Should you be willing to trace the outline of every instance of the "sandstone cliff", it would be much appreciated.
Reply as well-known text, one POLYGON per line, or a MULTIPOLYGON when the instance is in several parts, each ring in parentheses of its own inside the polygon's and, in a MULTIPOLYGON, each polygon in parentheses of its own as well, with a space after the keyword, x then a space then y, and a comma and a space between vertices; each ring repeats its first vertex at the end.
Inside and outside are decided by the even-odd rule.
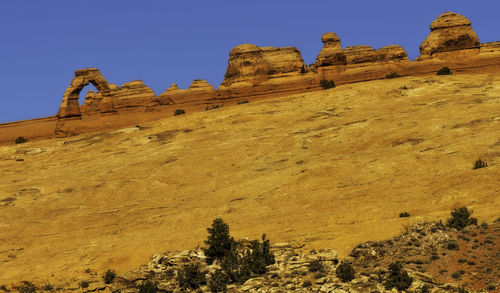
MULTIPOLYGON (((174 84, 168 90, 156 97, 151 89, 138 80, 126 83, 121 87, 107 82, 97 69, 93 68, 78 70, 65 93, 57 116, 59 120, 56 132, 62 135, 85 132, 85 121, 67 123, 63 120, 78 118, 85 120, 91 116, 93 120, 103 114, 116 113, 171 111, 180 104, 190 112, 218 106, 222 103, 226 105, 240 101, 270 98, 311 91, 320 90, 319 82, 323 79, 334 80, 337 85, 383 78, 394 71, 401 76, 432 74, 445 65, 453 70, 472 72, 500 72, 500 42, 481 44, 468 19, 456 13, 446 12, 431 23, 429 36, 420 45, 421 56, 415 61, 410 61, 405 50, 399 45, 390 45, 376 50, 368 45, 349 46, 343 50, 339 36, 332 32, 324 33, 320 39, 324 44, 314 63, 309 67, 305 64, 300 51, 294 47, 261 47, 250 44, 240 45, 230 50, 228 64, 224 79, 217 90, 205 80, 194 80, 188 89, 180 89, 174 84), (99 92, 88 94, 82 107, 78 106, 78 96, 82 88, 90 83, 94 84, 99 92), (62 130, 73 123, 79 131, 62 130)), ((118 121, 105 123, 109 125, 123 125, 118 121)))

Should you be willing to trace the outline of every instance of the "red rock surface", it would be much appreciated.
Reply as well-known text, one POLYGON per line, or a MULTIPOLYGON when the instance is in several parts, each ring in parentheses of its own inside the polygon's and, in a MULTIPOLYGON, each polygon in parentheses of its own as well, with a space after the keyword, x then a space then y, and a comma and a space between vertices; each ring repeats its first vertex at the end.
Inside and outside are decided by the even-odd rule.
POLYGON ((456 73, 465 72, 500 72, 500 42, 481 44, 468 19, 456 13, 448 12, 439 16, 430 26, 431 32, 421 45, 421 56, 415 61, 409 61, 406 52, 401 46, 391 45, 376 50, 367 45, 348 47, 342 51, 340 39, 335 33, 325 33, 321 39, 324 45, 314 64, 309 67, 305 64, 299 50, 294 47, 260 47, 249 44, 240 45, 232 49, 229 55, 228 65, 224 80, 217 89, 203 80, 194 80, 189 89, 178 89, 175 84, 163 93, 156 97, 151 89, 138 80, 126 83, 121 87, 107 82, 98 69, 92 68, 77 70, 70 86, 66 89, 57 116, 57 124, 51 118, 36 120, 44 125, 35 134, 27 128, 33 128, 35 121, 0 124, 0 143, 12 143, 20 133, 30 139, 53 137, 54 133, 58 136, 74 135, 85 132, 116 128, 171 115, 175 109, 182 107, 188 113, 218 106, 235 104, 244 100, 257 100, 283 96, 311 91, 320 90, 319 82, 323 79, 334 80, 337 85, 383 78, 390 73, 395 72, 402 76, 435 74, 437 70, 446 66, 456 73), (79 107, 78 98, 81 89, 90 83, 94 84, 99 92, 88 94, 83 105, 79 107), (56 124, 56 129, 44 128, 56 124))

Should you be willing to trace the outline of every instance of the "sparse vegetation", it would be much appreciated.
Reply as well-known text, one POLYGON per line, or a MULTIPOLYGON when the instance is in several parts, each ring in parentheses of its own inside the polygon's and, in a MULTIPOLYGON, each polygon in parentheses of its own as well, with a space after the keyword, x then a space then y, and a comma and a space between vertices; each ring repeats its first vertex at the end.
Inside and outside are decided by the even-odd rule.
POLYGON ((45 291, 50 291, 54 290, 54 287, 49 283, 45 284, 47 285, 42 286, 42 287, 41 289, 45 291))
POLYGON ((436 75, 452 75, 452 71, 447 67, 442 67, 442 68, 438 70, 436 75))
POLYGON ((304 287, 304 288, 312 286, 312 282, 308 280, 307 280, 303 282, 302 287, 304 287))
POLYGON ((214 273, 211 277, 208 283, 208 286, 211 292, 226 292, 227 285, 230 281, 228 276, 224 272, 223 270, 219 269, 214 272, 214 273))
POLYGON ((20 144, 28 142, 29 140, 22 136, 20 136, 16 138, 15 143, 16 144, 20 144))
POLYGON ((79 284, 82 289, 88 288, 89 286, 89 282, 84 280, 85 281, 81 281, 80 284, 79 284))
POLYGON ((158 292, 158 288, 156 284, 149 280, 148 280, 141 282, 142 283, 138 286, 139 292, 140 293, 156 293, 158 292))
POLYGON ((320 85, 324 90, 328 89, 333 88, 336 86, 334 81, 333 80, 329 80, 323 79, 320 81, 320 85))
POLYGON ((445 243, 445 248, 449 250, 458 250, 459 248, 458 242, 454 240, 450 240, 445 243))
POLYGON ((354 279, 355 277, 355 271, 351 264, 347 262, 343 262, 337 266, 336 271, 336 276, 342 280, 342 282, 348 282, 354 279))
POLYGON ((399 74, 395 72, 391 72, 390 74, 387 74, 385 78, 388 79, 400 77, 400 76, 399 74))
POLYGON ((22 286, 18 287, 17 288, 18 292, 23 293, 36 293, 36 288, 32 283, 25 281, 21 282, 23 283, 22 286))
POLYGON ((183 289, 190 289, 192 290, 197 289, 201 286, 206 284, 205 276, 206 272, 202 271, 199 264, 189 264, 178 270, 178 276, 177 278, 179 286, 183 289))
POLYGON ((174 116, 181 115, 185 114, 186 113, 185 110, 181 109, 176 109, 174 112, 174 116))
POLYGON ((402 218, 406 217, 410 217, 410 214, 407 212, 403 212, 399 214, 399 217, 402 218))
POLYGON ((413 278, 409 276, 407 272, 403 268, 401 263, 396 262, 389 265, 389 275, 386 280, 384 285, 387 290, 394 288, 398 290, 405 290, 409 288, 413 282, 413 278))
POLYGON ((480 159, 478 159, 477 161, 476 159, 473 169, 477 169, 484 168, 488 166, 487 163, 488 162, 483 161, 480 159))
POLYGON ((103 278, 105 284, 109 284, 113 283, 114 279, 115 279, 116 275, 115 271, 111 270, 107 270, 104 275, 103 278))
POLYGON ((451 212, 451 216, 452 217, 447 220, 447 226, 451 228, 454 228, 458 230, 461 230, 466 227, 470 225, 477 225, 477 219, 475 218, 470 217, 473 212, 472 210, 468 211, 467 207, 461 207, 456 209, 455 209, 451 212))
POLYGON ((247 100, 241 100, 243 101, 238 101, 237 105, 238 103, 238 105, 243 104, 249 103, 249 101, 247 100))
POLYGON ((323 265, 320 260, 314 260, 310 262, 309 267, 309 271, 312 272, 324 272, 325 270, 324 266, 323 265))

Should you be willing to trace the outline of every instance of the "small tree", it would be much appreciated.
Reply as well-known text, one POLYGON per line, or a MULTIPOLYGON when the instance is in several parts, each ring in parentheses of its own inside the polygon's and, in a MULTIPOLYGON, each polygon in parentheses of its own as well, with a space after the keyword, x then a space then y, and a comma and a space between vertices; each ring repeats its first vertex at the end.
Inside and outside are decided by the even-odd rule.
POLYGON ((447 220, 447 226, 451 228, 454 228, 458 230, 461 230, 467 226, 472 225, 477 225, 477 218, 472 218, 470 217, 473 212, 472 210, 469 211, 466 206, 459 208, 455 209, 451 212, 451 216, 452 217, 447 220))
POLYGON ((207 257, 207 261, 210 263, 215 259, 222 259, 226 255, 236 246, 236 242, 229 234, 229 226, 220 218, 216 218, 213 222, 211 228, 206 228, 209 234, 207 239, 204 243, 208 245, 208 247, 203 249, 207 257))
POLYGON ((336 274, 342 281, 343 282, 348 282, 354 279, 355 277, 355 271, 349 262, 343 262, 337 266, 336 270, 336 274))
POLYGON ((407 272, 403 269, 401 263, 397 262, 396 262, 389 265, 389 275, 386 280, 385 284, 385 288, 388 290, 395 288, 399 290, 404 290, 408 289, 411 285, 413 281, 413 278, 409 276, 407 272))
POLYGON ((329 80, 323 79, 320 81, 320 85, 324 90, 328 89, 333 88, 336 86, 334 81, 333 80, 329 80))

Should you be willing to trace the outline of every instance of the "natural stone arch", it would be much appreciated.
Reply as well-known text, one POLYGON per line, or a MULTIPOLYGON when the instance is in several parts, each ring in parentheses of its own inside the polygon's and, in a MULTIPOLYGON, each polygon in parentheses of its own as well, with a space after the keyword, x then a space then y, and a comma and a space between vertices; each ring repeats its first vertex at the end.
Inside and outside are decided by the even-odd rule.
POLYGON ((110 88, 106 80, 96 68, 87 68, 85 69, 75 71, 75 76, 71 82, 71 84, 66 90, 64 94, 63 99, 58 112, 58 118, 81 117, 81 113, 78 99, 81 90, 91 82, 101 94, 104 100, 110 101, 110 88))

